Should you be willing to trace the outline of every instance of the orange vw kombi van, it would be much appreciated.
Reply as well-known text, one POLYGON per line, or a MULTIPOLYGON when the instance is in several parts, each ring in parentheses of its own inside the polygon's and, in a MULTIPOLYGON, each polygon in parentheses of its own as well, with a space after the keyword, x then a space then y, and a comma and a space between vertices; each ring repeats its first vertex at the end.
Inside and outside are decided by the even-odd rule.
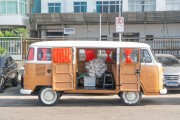
POLYGON ((144 93, 146 95, 153 95, 166 94, 167 90, 163 88, 163 73, 161 64, 156 62, 150 49, 149 45, 143 43, 123 42, 101 41, 44 41, 40 42, 34 43, 29 46, 29 50, 27 58, 25 62, 25 70, 23 76, 21 94, 29 94, 38 93, 38 97, 40 102, 44 105, 54 105, 59 99, 62 95, 67 93, 80 94, 117 94, 122 99, 125 104, 129 105, 133 105, 138 104, 141 100, 141 93, 144 93))

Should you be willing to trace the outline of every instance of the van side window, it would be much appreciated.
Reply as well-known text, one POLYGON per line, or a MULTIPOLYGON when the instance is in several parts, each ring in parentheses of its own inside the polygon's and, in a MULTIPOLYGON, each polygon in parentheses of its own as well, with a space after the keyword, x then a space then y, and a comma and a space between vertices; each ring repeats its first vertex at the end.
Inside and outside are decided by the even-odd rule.
POLYGON ((140 61, 138 56, 139 54, 138 55, 139 51, 140 50, 133 48, 134 49, 129 48, 126 48, 122 49, 122 62, 127 63, 136 63, 140 61))
POLYGON ((97 57, 102 59, 106 62, 112 62, 113 60, 112 56, 113 50, 114 49, 101 49, 103 50, 98 50, 97 53, 97 57))
POLYGON ((141 63, 145 63, 143 62, 147 63, 151 63, 152 61, 151 57, 148 51, 149 50, 143 49, 141 51, 141 63))
POLYGON ((78 54, 79 58, 78 57, 79 61, 85 61, 86 57, 85 50, 83 49, 79 49, 79 56, 78 54))
POLYGON ((34 48, 29 48, 27 59, 28 60, 34 60, 34 48))
MULTIPOLYGON (((108 62, 113 62, 113 60, 112 55, 114 51, 115 53, 115 49, 92 49, 86 48, 88 49, 79 49, 79 53, 78 51, 79 55, 78 54, 79 58, 79 61, 88 61, 92 60, 96 58, 100 58, 105 61, 108 62)), ((115 54, 116 56, 116 53, 115 54)))
POLYGON ((93 49, 79 49, 79 61, 88 61, 93 59, 96 58, 96 51, 93 49))
POLYGON ((51 61, 51 48, 38 48, 37 51, 37 60, 40 61, 51 61))

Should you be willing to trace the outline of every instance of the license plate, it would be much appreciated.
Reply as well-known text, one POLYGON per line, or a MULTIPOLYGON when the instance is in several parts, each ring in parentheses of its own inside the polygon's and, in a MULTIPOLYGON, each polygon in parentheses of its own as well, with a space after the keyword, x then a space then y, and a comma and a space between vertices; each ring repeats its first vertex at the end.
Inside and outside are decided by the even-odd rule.
POLYGON ((167 83, 167 86, 178 86, 178 83, 167 83))

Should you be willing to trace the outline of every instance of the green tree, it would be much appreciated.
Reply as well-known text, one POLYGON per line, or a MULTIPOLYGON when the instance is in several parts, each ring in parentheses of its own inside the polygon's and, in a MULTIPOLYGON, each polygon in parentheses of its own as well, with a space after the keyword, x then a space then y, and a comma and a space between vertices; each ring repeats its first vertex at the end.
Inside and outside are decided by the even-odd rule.
POLYGON ((12 37, 11 34, 11 32, 9 31, 5 31, 4 36, 7 37, 12 37))
POLYGON ((5 54, 6 51, 7 50, 1 47, 0 48, 0 54, 5 54))
POLYGON ((22 37, 24 39, 30 38, 29 37, 29 30, 28 30, 24 28, 18 28, 14 30, 15 34, 17 34, 17 36, 22 37))
POLYGON ((4 37, 4 35, 0 30, 0 37, 4 37))

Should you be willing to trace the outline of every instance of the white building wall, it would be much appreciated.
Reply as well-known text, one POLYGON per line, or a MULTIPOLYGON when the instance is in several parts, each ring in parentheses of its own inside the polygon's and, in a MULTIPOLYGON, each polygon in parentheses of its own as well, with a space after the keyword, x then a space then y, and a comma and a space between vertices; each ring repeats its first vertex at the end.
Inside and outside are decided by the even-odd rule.
MULTIPOLYGON (((138 32, 140 33, 140 37, 144 38, 147 35, 154 35, 154 37, 167 37, 180 36, 180 24, 167 24, 169 25, 163 24, 129 24, 125 25, 125 32, 133 32, 137 33, 138 32)), ((61 2, 61 12, 64 13, 70 13, 74 12, 74 4, 73 6, 74 1, 87 1, 87 12, 96 12, 96 1, 110 1, 108 0, 41 0, 42 2, 42 13, 48 13, 48 3, 51 2, 61 2)), ((76 34, 74 35, 68 35, 71 37, 75 37, 80 38, 78 37, 89 38, 99 38, 99 23, 95 24, 97 25, 71 25, 65 26, 63 27, 75 28, 76 30, 76 34)), ((109 25, 103 24, 102 27, 102 35, 107 35, 107 37, 111 38, 113 37, 113 33, 115 33, 115 25, 109 25)), ((166 0, 156 0, 156 11, 165 11, 166 9, 166 0)), ((123 0, 123 4, 122 6, 123 12, 128 12, 128 0, 123 0)))
POLYGON ((128 0, 123 0, 122 3, 122 11, 124 12, 128 12, 129 11, 128 6, 128 0))
POLYGON ((74 12, 73 5, 73 1, 71 0, 66 0, 66 4, 63 6, 66 6, 66 11, 61 12, 63 13, 73 13, 74 12))
MULTIPOLYGON (((13 26, 24 26, 29 27, 29 17, 25 15, 17 14, 3 14, 1 15, 0 13, 0 26, 7 26, 5 27, 10 26, 10 27, 13 26)), ((29 0, 27 0, 27 13, 30 13, 30 2, 33 2, 29 0)), ((18 14, 19 13, 19 9, 17 6, 18 10, 18 14)))
MULTIPOLYGON (((57 2, 59 3, 60 1, 61 5, 61 13, 70 13, 74 12, 74 7, 73 3, 78 1, 79 3, 80 1, 84 2, 86 1, 87 3, 87 12, 96 12, 96 1, 109 1, 111 0, 41 0, 41 12, 44 13, 48 13, 48 3, 51 3, 49 2, 53 3, 57 2)), ((166 9, 166 0, 156 0, 156 11, 165 11, 166 9)), ((122 10, 123 12, 127 12, 129 11, 128 6, 128 0, 122 0, 123 5, 122 6, 122 10)))
MULTIPOLYGON (((180 24, 146 24, 128 24, 130 25, 125 25, 125 33, 129 32, 130 33, 140 33, 140 38, 145 38, 147 34, 148 35, 154 35, 155 38, 161 38, 175 37, 179 37, 180 31, 180 24)), ((70 25, 69 27, 75 28, 76 29, 76 33, 73 35, 69 35, 70 37, 83 38, 95 38, 99 39, 99 26, 97 25, 70 25)), ((113 37, 113 33, 115 33, 115 25, 102 25, 102 35, 107 35, 108 38, 112 38, 113 37)))
MULTIPOLYGON (((69 25, 70 28, 75 28, 75 30, 76 30, 74 35, 69 35, 70 37, 81 38, 98 38, 99 40, 100 28, 99 30, 99 25, 69 25)), ((112 31, 111 29, 111 25, 107 25, 109 24, 105 25, 102 25, 102 30, 101 35, 104 36, 108 36, 106 37, 110 38, 114 37, 111 35, 113 35, 113 31, 115 31, 114 27, 112 31)))
POLYGON ((88 0, 87 3, 87 12, 91 12, 96 13, 96 1, 94 0, 88 0))
POLYGON ((48 3, 61 3, 61 13, 65 13, 67 8, 65 7, 68 7, 69 10, 70 5, 68 3, 68 1, 71 1, 69 0, 41 0, 41 13, 48 13, 48 3), (66 6, 67 4, 68 6, 66 6))
MULTIPOLYGON (((61 3, 61 13, 73 13, 74 11, 74 2, 77 2, 77 0, 41 0, 41 12, 44 13, 48 13, 48 3, 54 3, 56 2, 61 3)), ((87 3, 87 12, 92 12, 90 13, 95 12, 96 12, 96 1, 109 1, 111 0, 78 0, 78 2, 82 2, 80 1, 84 2, 86 1, 87 3)), ((127 12, 128 10, 128 0, 123 0, 123 4, 122 7, 124 12, 127 12)))
POLYGON ((166 9, 166 0, 156 0, 156 11, 165 11, 166 9))
POLYGON ((1 15, 0 18, 0 25, 11 25, 24 26, 28 26, 29 24, 29 18, 25 16, 15 15, 1 15))

